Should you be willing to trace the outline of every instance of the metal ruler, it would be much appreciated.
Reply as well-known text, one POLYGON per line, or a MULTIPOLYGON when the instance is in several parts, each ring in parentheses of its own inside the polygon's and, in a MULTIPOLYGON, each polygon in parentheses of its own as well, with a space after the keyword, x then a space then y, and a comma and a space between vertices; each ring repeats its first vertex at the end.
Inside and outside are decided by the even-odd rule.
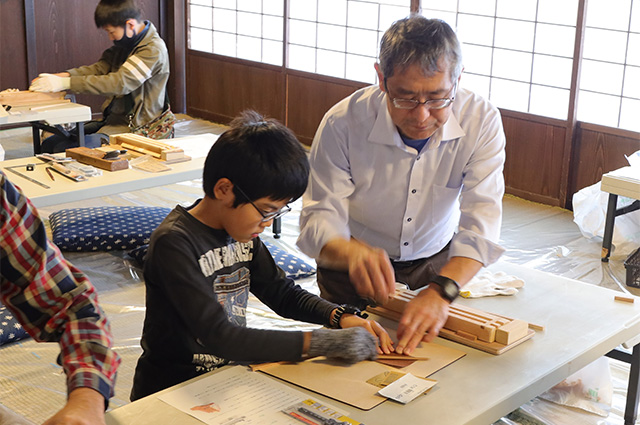
POLYGON ((26 165, 16 165, 18 166, 5 167, 4 169, 9 171, 25 179, 46 189, 50 189, 51 187, 39 181, 32 178, 21 172, 16 170, 16 168, 19 168, 26 167, 26 165))

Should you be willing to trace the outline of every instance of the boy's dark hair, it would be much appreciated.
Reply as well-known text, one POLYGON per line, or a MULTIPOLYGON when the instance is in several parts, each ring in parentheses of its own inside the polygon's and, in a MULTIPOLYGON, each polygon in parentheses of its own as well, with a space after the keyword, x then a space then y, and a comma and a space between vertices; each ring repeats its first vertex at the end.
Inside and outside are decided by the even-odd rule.
POLYGON ((94 13, 94 20, 97 27, 102 28, 108 25, 115 27, 124 27, 127 20, 132 19, 141 20, 141 11, 137 6, 135 0, 101 0, 97 6, 94 13))
POLYGON ((283 200, 292 201, 302 196, 307 186, 309 173, 309 163, 304 149, 291 130, 274 119, 267 119, 255 111, 249 110, 243 112, 230 123, 231 128, 223 133, 211 148, 205 162, 203 176, 203 188, 206 196, 215 199, 213 191, 215 184, 222 178, 228 178, 234 185, 235 201, 233 207, 265 197, 278 201, 283 200), (238 185, 249 199, 245 198, 237 189, 238 185))

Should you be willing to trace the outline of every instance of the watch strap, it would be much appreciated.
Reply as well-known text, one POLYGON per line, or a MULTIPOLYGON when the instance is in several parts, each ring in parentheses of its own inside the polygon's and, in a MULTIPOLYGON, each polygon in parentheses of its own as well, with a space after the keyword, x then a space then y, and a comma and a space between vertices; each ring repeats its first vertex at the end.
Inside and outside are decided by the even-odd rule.
POLYGON ((453 302, 458 296, 460 291, 460 287, 458 283, 454 280, 445 276, 437 275, 431 279, 431 282, 435 284, 440 288, 440 295, 448 301, 453 302))
POLYGON ((341 319, 344 314, 352 314, 358 316, 362 318, 367 318, 368 314, 362 311, 358 308, 351 305, 343 304, 336 309, 334 314, 330 322, 330 327, 336 329, 341 329, 340 322, 341 319))

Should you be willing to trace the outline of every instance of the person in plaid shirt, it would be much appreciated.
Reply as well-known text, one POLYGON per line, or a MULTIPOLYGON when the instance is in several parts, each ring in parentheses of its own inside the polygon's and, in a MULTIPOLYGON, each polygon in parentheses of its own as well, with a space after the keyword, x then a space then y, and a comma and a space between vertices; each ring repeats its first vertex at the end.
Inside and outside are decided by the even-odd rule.
POLYGON ((0 300, 12 311, 28 333, 39 342, 58 342, 62 351, 58 359, 67 375, 68 400, 65 406, 47 421, 44 425, 105 425, 104 412, 113 391, 117 368, 120 362, 118 354, 112 350, 112 336, 108 320, 98 303, 96 290, 85 275, 65 260, 56 246, 48 240, 43 222, 31 201, 0 172, 0 300))

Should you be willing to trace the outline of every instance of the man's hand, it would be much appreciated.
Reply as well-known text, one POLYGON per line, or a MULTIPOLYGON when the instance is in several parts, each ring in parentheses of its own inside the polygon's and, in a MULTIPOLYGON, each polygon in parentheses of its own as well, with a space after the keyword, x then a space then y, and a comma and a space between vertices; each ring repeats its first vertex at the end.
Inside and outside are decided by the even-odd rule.
POLYGON ((370 246, 360 241, 352 240, 350 242, 348 261, 348 266, 349 278, 358 294, 364 298, 373 300, 379 305, 384 305, 395 292, 395 274, 387 253, 383 249, 370 246))
POLYGON ((106 425, 104 416, 105 404, 105 398, 98 392, 90 388, 81 387, 74 390, 70 393, 69 398, 65 406, 52 417, 46 421, 43 425, 106 425))
POLYGON ((411 355, 413 351, 421 341, 430 342, 436 337, 447 320, 449 308, 449 302, 442 298, 438 291, 433 288, 427 288, 419 293, 416 297, 407 304, 399 323, 397 334, 399 342, 396 351, 397 353, 411 355))
MULTIPOLYGON (((70 89, 70 76, 62 76, 54 74, 42 73, 37 78, 33 80, 29 89, 30 91, 43 92, 58 92, 70 89)), ((60 74, 66 74, 65 72, 60 74)))
POLYGON ((365 329, 378 340, 378 346, 377 348, 378 354, 389 354, 393 352, 393 342, 385 329, 376 321, 364 319, 355 315, 349 314, 344 314, 340 321, 340 325, 343 329, 355 327, 361 327, 365 329))

